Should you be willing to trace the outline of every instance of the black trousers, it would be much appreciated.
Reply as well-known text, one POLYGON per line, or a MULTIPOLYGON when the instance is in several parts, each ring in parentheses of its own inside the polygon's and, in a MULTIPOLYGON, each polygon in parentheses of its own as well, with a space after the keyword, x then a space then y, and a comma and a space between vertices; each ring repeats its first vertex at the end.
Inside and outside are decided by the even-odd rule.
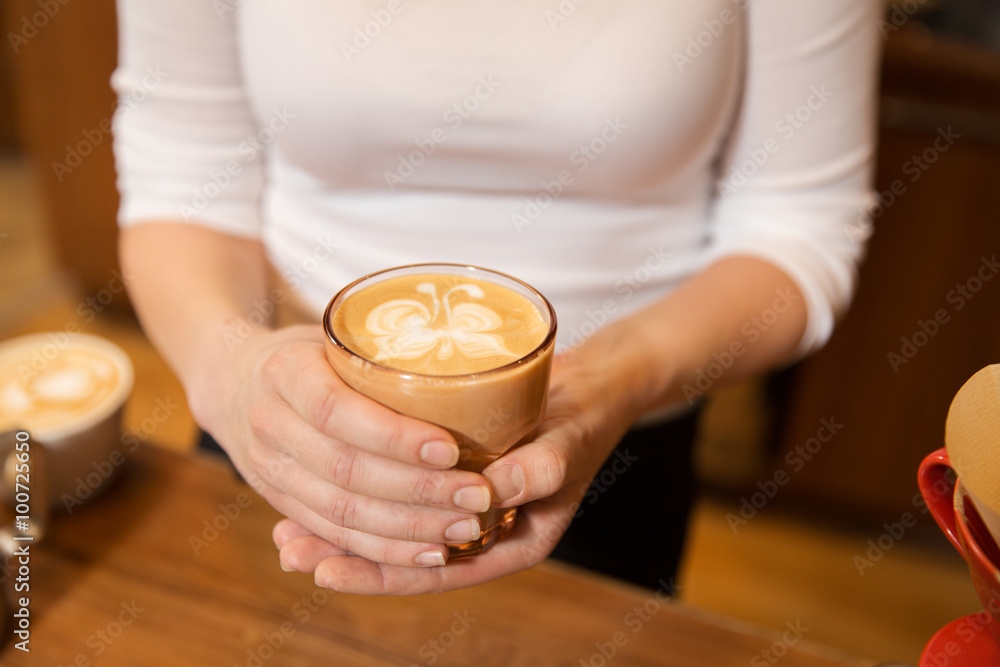
POLYGON ((696 437, 699 411, 695 410, 673 420, 629 431, 592 481, 575 517, 553 553, 552 557, 643 586, 672 593, 675 586, 675 577, 682 557, 689 519, 696 494, 696 483, 693 465, 693 448, 696 437))
MULTIPOLYGON (((590 485, 572 522, 553 553, 552 557, 643 586, 671 593, 683 551, 688 523, 696 492, 696 485, 693 467, 693 448, 696 437, 699 411, 695 410, 680 417, 660 424, 630 430, 609 457, 590 485)), ((200 449, 226 454, 207 433, 201 432, 200 449)))

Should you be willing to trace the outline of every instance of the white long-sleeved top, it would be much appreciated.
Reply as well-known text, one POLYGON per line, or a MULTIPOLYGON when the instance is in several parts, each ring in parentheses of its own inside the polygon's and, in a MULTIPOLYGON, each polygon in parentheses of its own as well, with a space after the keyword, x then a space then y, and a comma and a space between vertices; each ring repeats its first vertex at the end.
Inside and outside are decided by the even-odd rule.
POLYGON ((272 264, 318 315, 336 290, 357 277, 389 266, 434 261, 476 264, 515 275, 537 287, 553 302, 560 320, 560 346, 575 344, 603 324, 660 298, 693 272, 724 255, 754 255, 786 271, 803 293, 810 315, 799 353, 822 346, 850 299, 864 242, 857 223, 870 201, 878 50, 878 3, 871 0, 805 3, 794 0, 174 0, 119 0, 120 64, 112 79, 121 101, 113 123, 123 225, 176 219, 263 241, 272 264))

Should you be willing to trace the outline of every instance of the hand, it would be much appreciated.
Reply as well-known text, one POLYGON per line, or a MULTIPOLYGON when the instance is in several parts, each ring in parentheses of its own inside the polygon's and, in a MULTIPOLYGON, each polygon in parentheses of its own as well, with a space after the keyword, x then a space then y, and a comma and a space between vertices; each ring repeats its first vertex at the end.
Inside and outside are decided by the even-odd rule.
POLYGON ((549 555, 569 525, 590 482, 632 421, 629 392, 615 379, 620 376, 609 369, 607 356, 575 353, 555 359, 546 417, 535 440, 500 458, 483 472, 492 484, 496 503, 503 507, 519 506, 515 527, 509 535, 482 555, 434 568, 401 567, 351 553, 290 518, 279 522, 272 533, 284 568, 314 573, 316 584, 342 592, 375 595, 400 595, 439 592, 478 584, 534 566, 549 555))
POLYGON ((396 567, 443 565, 448 554, 444 543, 476 540, 480 529, 476 513, 489 508, 489 485, 480 474, 450 469, 459 458, 454 439, 441 428, 396 413, 350 389, 333 372, 325 356, 323 333, 320 326, 303 326, 256 333, 233 349, 231 358, 222 359, 203 374, 189 392, 196 420, 218 440, 246 480, 278 511, 344 553, 396 567))

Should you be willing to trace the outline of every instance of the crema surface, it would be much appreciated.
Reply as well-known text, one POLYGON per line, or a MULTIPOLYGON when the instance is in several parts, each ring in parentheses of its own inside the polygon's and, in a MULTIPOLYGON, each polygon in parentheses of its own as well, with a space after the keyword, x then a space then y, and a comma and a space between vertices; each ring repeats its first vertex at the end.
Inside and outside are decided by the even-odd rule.
POLYGON ((545 339, 550 325, 529 299, 503 286, 461 275, 433 274, 415 274, 395 277, 370 285, 347 297, 334 314, 332 324, 333 332, 344 346, 362 357, 388 367, 428 375, 458 375, 482 372, 512 363, 535 350, 545 339))
POLYGON ((53 358, 47 358, 36 350, 25 348, 18 353, 0 359, 0 422, 28 429, 33 432, 59 428, 103 409, 118 396, 123 380, 120 370, 116 364, 97 351, 73 348, 62 350, 53 358))

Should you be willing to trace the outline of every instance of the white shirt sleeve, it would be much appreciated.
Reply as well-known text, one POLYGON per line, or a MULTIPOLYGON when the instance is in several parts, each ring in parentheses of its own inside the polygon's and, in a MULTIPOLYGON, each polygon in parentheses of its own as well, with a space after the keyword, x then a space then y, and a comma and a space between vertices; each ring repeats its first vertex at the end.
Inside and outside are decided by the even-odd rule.
POLYGON ((735 254, 762 257, 784 270, 802 291, 810 317, 798 351, 801 356, 822 346, 831 335, 835 321, 848 307, 856 279, 856 266, 863 256, 864 242, 858 226, 872 200, 871 183, 875 151, 875 120, 879 42, 879 3, 867 0, 809 3, 780 0, 753 0, 748 6, 746 85, 740 112, 719 167, 718 195, 711 222, 713 244, 708 261, 735 254))
POLYGON ((251 237, 259 236, 262 175, 262 151, 255 140, 257 129, 241 78, 236 29, 236 10, 228 3, 213 3, 202 0, 119 0, 119 63, 111 82, 119 97, 119 106, 113 122, 115 154, 118 167, 118 187, 121 197, 119 224, 123 226, 157 220, 180 220, 207 225, 224 232, 251 237))

